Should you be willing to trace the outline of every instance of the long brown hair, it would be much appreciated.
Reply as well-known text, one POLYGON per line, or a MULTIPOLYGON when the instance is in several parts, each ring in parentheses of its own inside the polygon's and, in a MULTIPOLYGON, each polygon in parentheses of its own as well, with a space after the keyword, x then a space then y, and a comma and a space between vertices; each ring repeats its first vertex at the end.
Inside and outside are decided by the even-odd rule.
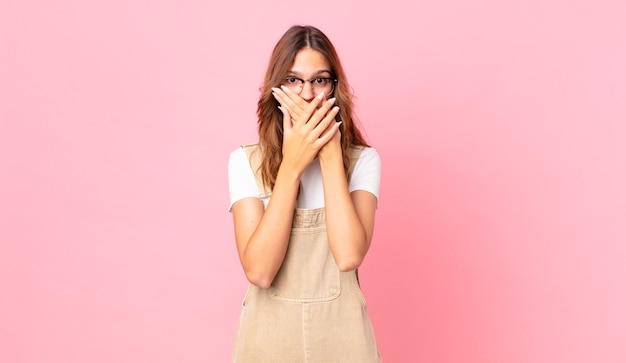
POLYGON ((326 59, 330 65, 332 74, 337 80, 333 95, 336 99, 335 105, 341 107, 336 119, 343 121, 341 127, 341 143, 343 154, 343 162, 346 175, 350 165, 350 160, 347 149, 352 145, 368 146, 355 123, 355 118, 353 114, 353 96, 336 51, 329 39, 317 28, 310 26, 292 26, 281 38, 276 45, 271 56, 262 88, 257 110, 259 134, 259 142, 262 151, 261 164, 261 173, 265 186, 273 189, 282 159, 283 124, 282 113, 277 107, 277 103, 272 94, 271 88, 279 86, 289 71, 295 59, 297 53, 304 48, 311 48, 321 53, 326 59))

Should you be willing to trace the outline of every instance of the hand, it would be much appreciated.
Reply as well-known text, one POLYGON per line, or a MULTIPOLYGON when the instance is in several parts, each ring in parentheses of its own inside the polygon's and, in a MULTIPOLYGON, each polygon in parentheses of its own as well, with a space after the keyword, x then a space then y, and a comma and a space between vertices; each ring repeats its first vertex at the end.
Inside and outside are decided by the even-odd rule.
POLYGON ((335 157, 342 161, 343 160, 342 155, 343 155, 341 143, 341 130, 340 132, 339 127, 343 121, 338 121, 340 122, 335 122, 329 126, 325 132, 334 132, 333 136, 320 150, 318 154, 320 161, 330 160, 331 158, 335 157))
POLYGON ((272 88, 273 94, 275 98, 281 105, 281 107, 286 108, 289 112, 293 121, 295 122, 299 122, 303 114, 309 105, 309 102, 308 102, 297 94, 292 91, 287 87, 281 85, 281 88, 272 88))
POLYGON ((285 166, 291 168, 301 174, 317 155, 321 148, 323 147, 338 134, 339 124, 333 121, 339 110, 338 106, 331 108, 335 101, 334 99, 326 100, 318 109, 318 106, 322 103, 323 95, 319 95, 312 100, 302 111, 298 120, 293 119, 289 108, 285 105, 279 107, 283 114, 283 159, 281 167, 285 166))

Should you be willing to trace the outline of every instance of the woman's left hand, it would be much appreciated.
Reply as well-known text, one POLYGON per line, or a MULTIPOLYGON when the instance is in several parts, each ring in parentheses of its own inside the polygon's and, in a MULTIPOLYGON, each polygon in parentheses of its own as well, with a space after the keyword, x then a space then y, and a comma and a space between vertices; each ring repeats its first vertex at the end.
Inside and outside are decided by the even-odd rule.
MULTIPOLYGON (((286 87, 282 86, 281 88, 272 88, 275 99, 288 111, 294 123, 302 121, 306 122, 307 120, 301 120, 309 103, 299 95, 293 92, 286 87)), ((318 154, 319 158, 326 158, 334 156, 341 158, 342 154, 341 145, 341 134, 339 129, 330 141, 322 147, 318 154)), ((322 135, 324 135, 328 132, 332 132, 332 128, 333 124, 331 123, 322 135)))
MULTIPOLYGON (((324 145, 320 150, 318 154, 320 161, 329 159, 334 157, 338 157, 341 161, 342 159, 341 134, 341 129, 338 129, 335 133, 331 140, 324 145)), ((331 132, 334 125, 331 122, 326 131, 321 135, 325 135, 327 132, 331 132)), ((338 122, 341 123, 341 121, 338 122)))

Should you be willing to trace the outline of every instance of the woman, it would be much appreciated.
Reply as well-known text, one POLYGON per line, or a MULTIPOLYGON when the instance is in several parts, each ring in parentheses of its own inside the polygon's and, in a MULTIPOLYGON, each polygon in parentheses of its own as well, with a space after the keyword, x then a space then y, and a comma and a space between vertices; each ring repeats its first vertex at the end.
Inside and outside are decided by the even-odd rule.
POLYGON ((367 145, 354 121, 350 89, 335 49, 326 36, 314 27, 293 26, 278 41, 271 57, 258 103, 259 143, 244 146, 231 153, 229 164, 229 184, 238 255, 250 286, 244 300, 233 352, 233 362, 379 362, 380 358, 356 271, 368 251, 372 238, 380 177, 380 160, 375 150, 367 145))

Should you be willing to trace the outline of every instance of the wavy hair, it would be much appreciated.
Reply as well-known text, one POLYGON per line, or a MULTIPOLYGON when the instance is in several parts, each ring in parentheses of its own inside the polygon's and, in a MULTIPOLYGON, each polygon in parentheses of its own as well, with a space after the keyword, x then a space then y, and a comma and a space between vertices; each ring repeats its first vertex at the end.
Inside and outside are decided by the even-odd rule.
POLYGON ((279 167, 282 161, 283 123, 283 117, 272 94, 271 87, 279 87, 284 78, 290 70, 297 54, 301 49, 310 48, 320 52, 330 64, 332 74, 337 80, 333 95, 336 99, 335 106, 339 106, 340 110, 335 119, 343 121, 340 130, 344 169, 347 176, 350 165, 348 149, 351 145, 368 146, 356 124, 356 119, 353 113, 353 95, 336 51, 329 39, 317 28, 310 26, 292 26, 280 39, 273 50, 261 90, 257 111, 258 119, 259 141, 262 152, 260 169, 264 185, 271 190, 274 186, 279 167))

